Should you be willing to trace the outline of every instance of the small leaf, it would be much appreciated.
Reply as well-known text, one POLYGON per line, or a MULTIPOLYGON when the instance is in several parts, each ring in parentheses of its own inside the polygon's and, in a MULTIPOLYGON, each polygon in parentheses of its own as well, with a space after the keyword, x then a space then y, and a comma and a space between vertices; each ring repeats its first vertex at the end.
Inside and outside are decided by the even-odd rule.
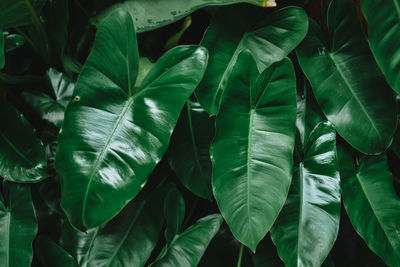
POLYGON ((3 98, 0 96, 0 176, 7 180, 22 183, 31 183, 40 181, 48 177, 48 174, 46 170, 46 157, 43 145, 36 135, 35 131, 22 114, 18 111, 3 98))
POLYGON ((180 233, 185 214, 185 203, 184 199, 176 187, 173 187, 167 194, 164 202, 164 206, 163 210, 165 219, 166 219, 167 227, 165 231, 165 237, 168 244, 176 235, 180 233))
POLYGON ((211 240, 217 232, 223 220, 219 214, 213 214, 198 220, 196 224, 190 227, 180 235, 177 235, 167 248, 165 255, 149 266, 152 267, 161 267, 159 266, 168 267, 174 267, 178 266, 183 267, 195 267, 199 262, 211 240))

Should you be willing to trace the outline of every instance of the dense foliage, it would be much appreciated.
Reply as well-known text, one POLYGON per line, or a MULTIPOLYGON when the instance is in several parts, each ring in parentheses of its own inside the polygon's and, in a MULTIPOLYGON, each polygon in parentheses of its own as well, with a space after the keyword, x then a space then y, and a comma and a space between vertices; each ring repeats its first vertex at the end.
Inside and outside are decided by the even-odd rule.
POLYGON ((263 1, 259 0, 127 0, 123 2, 115 0, 0 0, 0 266, 11 267, 38 266, 183 266, 400 266, 400 132, 398 128, 397 96, 400 92, 400 0, 263 1))

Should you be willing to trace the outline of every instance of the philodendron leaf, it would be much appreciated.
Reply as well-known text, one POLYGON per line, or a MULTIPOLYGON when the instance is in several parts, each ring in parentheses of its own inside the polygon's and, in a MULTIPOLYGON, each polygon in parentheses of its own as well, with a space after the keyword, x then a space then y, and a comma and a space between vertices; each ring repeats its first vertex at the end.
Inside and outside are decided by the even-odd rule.
POLYGON ((14 183, 6 182, 3 187, 3 191, 5 194, 5 203, 0 196, 0 260, 1 258, 0 265, 5 267, 24 266, 30 266, 33 257, 32 244, 38 230, 34 207, 32 201, 30 187, 26 185, 19 185, 14 183))
POLYGON ((317 100, 327 118, 334 126, 339 134, 356 149, 367 154, 378 154, 385 150, 391 143, 396 127, 396 103, 392 92, 379 68, 376 64, 370 51, 359 21, 355 8, 352 1, 342 0, 336 0, 331 3, 328 13, 328 25, 332 38, 332 43, 329 47, 320 38, 322 34, 315 23, 310 24, 310 29, 308 35, 297 51, 300 64, 306 75, 310 81, 317 100))
POLYGON ((185 203, 184 199, 176 187, 173 187, 167 194, 164 203, 163 212, 164 210, 164 216, 166 220, 167 227, 165 231, 165 237, 168 244, 176 235, 180 233, 182 226, 185 214, 185 203))
POLYGON ((47 237, 43 236, 39 236, 35 242, 35 249, 37 253, 39 260, 43 265, 45 267, 51 267, 55 266, 62 267, 78 267, 77 263, 72 256, 61 247, 53 241, 47 237))
POLYGON ((126 0, 125 2, 116 4, 107 9, 103 12, 95 19, 94 23, 101 22, 108 14, 113 12, 117 9, 121 8, 130 12, 135 21, 136 31, 139 33, 148 31, 165 26, 174 22, 205 6, 211 6, 226 5, 245 2, 261 6, 273 6, 274 1, 254 0, 185 0, 184 4, 181 0, 154 0, 150 1, 146 0, 126 0))
POLYGON ((146 199, 136 202, 132 202, 125 207, 123 211, 105 226, 90 231, 86 234, 76 231, 72 228, 66 229, 62 236, 62 240, 61 244, 75 257, 80 266, 94 267, 111 266, 115 267, 132 266, 139 267, 144 265, 150 256, 159 238, 161 230, 164 224, 163 207, 163 202, 167 192, 170 187, 164 187, 157 190, 146 199))
POLYGON ((400 266, 400 231, 398 230, 400 226, 400 200, 395 191, 393 185, 393 179, 388 167, 386 155, 363 157, 354 157, 349 150, 341 146, 338 149, 341 184, 344 205, 353 226, 357 232, 365 241, 370 249, 380 256, 389 266, 400 266))
POLYGON ((74 99, 68 106, 59 139, 59 145, 56 158, 56 168, 61 177, 62 195, 61 205, 72 224, 82 230, 93 228, 109 220, 117 214, 130 200, 134 198, 144 185, 150 173, 166 151, 171 134, 174 128, 182 107, 201 79, 207 64, 207 50, 197 46, 183 46, 171 50, 158 61, 143 81, 140 88, 133 87, 138 71, 138 54, 134 28, 131 16, 125 11, 119 10, 109 16, 98 29, 93 48, 79 76, 74 93, 74 99))
POLYGON ((36 135, 36 132, 22 114, 18 111, 3 98, 0 96, 0 176, 7 180, 22 183, 31 183, 40 181, 48 177, 46 170, 46 157, 43 145, 36 135))
POLYGON ((255 58, 260 72, 272 64, 281 60, 287 56, 303 39, 307 32, 308 23, 307 16, 303 9, 296 7, 288 7, 271 13, 251 7, 233 6, 228 8, 219 10, 214 16, 210 26, 204 35, 201 45, 205 46, 210 52, 210 62, 203 79, 195 93, 201 105, 212 115, 216 115, 219 109, 221 100, 226 90, 228 80, 232 72, 233 67, 236 62, 238 54, 245 49, 249 49, 255 58))
POLYGON ((198 102, 188 100, 179 120, 176 128, 171 140, 168 155, 169 164, 171 168, 185 187, 198 196, 203 198, 210 199, 212 198, 211 178, 212 166, 210 158, 210 146, 215 133, 214 125, 216 120, 210 117, 208 113, 202 108, 198 102))
POLYGON ((377 62, 383 71, 389 83, 396 92, 400 95, 400 59, 399 55, 400 51, 400 0, 394 0, 386 1, 384 0, 362 0, 362 11, 368 23, 368 34, 369 44, 377 62))
POLYGON ((222 102, 221 109, 216 119, 216 134, 211 149, 211 156, 213 163, 213 191, 222 215, 227 222, 234 236, 254 252, 258 243, 266 234, 277 217, 286 199, 291 180, 292 158, 295 136, 296 104, 295 74, 291 62, 287 59, 273 65, 260 75, 257 69, 256 63, 251 54, 246 50, 240 54, 232 71, 232 75, 228 82, 226 95, 222 102))
POLYGON ((295 165, 292 183, 287 200, 283 209, 271 230, 271 236, 278 249, 279 254, 287 266, 321 266, 332 248, 338 234, 341 208, 339 175, 336 152, 336 133, 330 122, 321 121, 313 130, 308 137, 303 152, 294 154, 304 154, 303 158, 295 158, 295 165))
POLYGON ((52 90, 53 96, 50 96, 44 93, 36 91, 24 91, 22 95, 26 102, 36 111, 40 114, 41 118, 57 126, 57 127, 61 127, 64 117, 65 110, 72 97, 73 92, 75 87, 74 83, 65 75, 50 67, 46 74, 46 78, 52 90))
POLYGON ((222 217, 218 214, 213 214, 198 220, 196 224, 190 227, 180 235, 175 236, 175 237, 166 249, 164 255, 155 262, 150 265, 152 267, 173 267, 177 266, 184 267, 196 267, 210 242, 219 229, 222 222, 222 217))
POLYGON ((47 0, 2 0, 0 3, 1 16, 0 17, 0 30, 15 27, 31 24, 36 20, 39 21, 39 13, 47 0))

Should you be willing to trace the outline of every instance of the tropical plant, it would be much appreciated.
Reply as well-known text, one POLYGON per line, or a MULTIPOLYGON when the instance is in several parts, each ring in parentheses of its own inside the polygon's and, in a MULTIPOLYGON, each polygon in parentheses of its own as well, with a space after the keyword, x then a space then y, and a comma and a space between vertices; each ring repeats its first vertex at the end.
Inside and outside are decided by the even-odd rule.
POLYGON ((400 266, 400 131, 398 127, 397 96, 400 92, 400 0, 308 0, 299 1, 225 0, 94 0, 1 0, 0 8, 0 266, 11 267, 38 266, 169 266, 174 267, 207 266, 400 266))

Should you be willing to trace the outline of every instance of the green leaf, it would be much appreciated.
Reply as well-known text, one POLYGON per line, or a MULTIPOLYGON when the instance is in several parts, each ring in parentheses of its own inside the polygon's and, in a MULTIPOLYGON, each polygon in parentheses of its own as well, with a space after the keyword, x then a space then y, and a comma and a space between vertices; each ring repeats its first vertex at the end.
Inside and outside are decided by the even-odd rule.
POLYGON ((52 91, 53 96, 50 96, 44 93, 37 91, 25 91, 21 94, 25 100, 34 110, 40 114, 41 118, 51 123, 60 128, 64 119, 65 110, 72 97, 73 92, 75 87, 74 83, 65 75, 50 67, 46 74, 46 78, 52 91))
POLYGON ((368 34, 369 44, 377 62, 383 71, 389 83, 396 92, 400 95, 400 57, 398 56, 400 52, 400 0, 391 0, 387 1, 383 0, 362 0, 362 11, 368 23, 368 34))
POLYGON ((278 249, 279 254, 287 266, 321 266, 332 248, 338 234, 341 208, 339 177, 336 152, 336 133, 330 122, 321 121, 313 130, 308 137, 303 151, 294 154, 304 154, 302 158, 295 158, 295 164, 292 183, 285 205, 271 230, 271 236, 278 249))
POLYGON ((7 34, 5 37, 4 43, 4 47, 6 52, 10 52, 18 48, 24 44, 25 44, 25 39, 22 35, 16 34, 7 34))
POLYGON ((182 226, 185 214, 185 203, 184 199, 175 186, 167 194, 164 203, 163 212, 164 210, 164 216, 166 220, 167 226, 165 233, 165 237, 168 244, 176 235, 180 233, 182 226))
POLYGON ((389 266, 400 266, 400 233, 399 229, 400 225, 400 200, 395 191, 393 185, 393 179, 388 167, 386 155, 363 157, 356 157, 352 155, 350 151, 340 146, 338 149, 340 173, 342 182, 341 186, 344 204, 346 210, 353 226, 357 232, 365 241, 370 249, 381 257, 389 266))
POLYGON ((210 242, 217 232, 223 220, 219 214, 213 214, 198 220, 196 224, 190 227, 180 235, 177 235, 167 248, 165 255, 149 266, 152 267, 169 267, 167 266, 173 267, 177 266, 184 267, 196 267, 210 242))
POLYGON ((134 19, 137 33, 139 33, 157 29, 172 23, 186 16, 203 7, 208 6, 226 5, 245 2, 261 6, 266 6, 267 1, 259 0, 186 0, 183 5, 182 0, 171 0, 167 1, 161 0, 154 0, 150 1, 146 0, 126 0, 125 2, 116 4, 107 9, 94 19, 94 23, 97 24, 103 20, 107 15, 113 12, 117 9, 121 8, 128 11, 134 19))
POLYGON ((3 31, 0 30, 0 70, 3 69, 3 68, 5 64, 5 55, 4 38, 3 31))
POLYGON ((70 255, 61 247, 47 237, 43 236, 39 236, 35 242, 35 250, 40 261, 44 267, 50 267, 54 266, 63 267, 78 267, 78 265, 71 255, 70 255))
POLYGON ((328 13, 328 25, 332 38, 331 46, 324 44, 322 34, 317 25, 312 22, 308 35, 297 51, 300 64, 303 70, 310 81, 316 98, 328 120, 334 125, 338 133, 357 150, 367 154, 378 154, 385 150, 391 143, 396 126, 396 103, 392 91, 386 82, 384 77, 374 60, 371 54, 360 24, 355 8, 351 1, 343 0, 338 0, 331 3, 328 13))
POLYGON ((215 133, 214 127, 215 119, 210 117, 208 113, 202 108, 198 102, 189 100, 181 115, 171 141, 168 154, 169 165, 186 188, 198 196, 207 199, 211 199, 212 195, 211 180, 212 166, 210 158, 210 146, 215 133))
POLYGON ((144 200, 137 202, 132 202, 124 208, 124 210, 104 227, 92 230, 87 234, 83 234, 70 228, 63 236, 61 244, 76 257, 80 266, 94 266, 98 267, 107 266, 143 266, 147 261, 156 245, 162 228, 164 224, 163 209, 163 203, 168 187, 156 189, 154 193, 144 200))
POLYGON ((1 12, 0 19, 0 29, 6 29, 14 27, 22 26, 34 23, 35 18, 37 21, 39 18, 38 14, 44 5, 47 0, 2 0, 0 3, 0 8, 1 12))
POLYGON ((203 48, 196 46, 177 47, 166 54, 158 61, 143 81, 139 89, 133 87, 138 71, 138 54, 134 28, 130 15, 121 9, 107 18, 98 30, 92 50, 80 74, 74 93, 74 100, 68 106, 65 119, 59 137, 59 145, 56 158, 56 168, 61 177, 62 195, 61 205, 70 221, 74 226, 82 230, 93 228, 111 219, 138 193, 145 184, 148 177, 167 149, 168 143, 182 107, 201 79, 207 64, 207 51, 203 48))
POLYGON ((248 48, 253 54, 257 61, 259 71, 263 71, 268 66, 285 58, 303 39, 307 32, 307 27, 308 23, 307 16, 303 9, 295 7, 289 7, 270 13, 255 8, 239 6, 234 6, 225 9, 221 9, 215 15, 211 23, 202 40, 201 45, 205 46, 210 52, 210 62, 203 79, 199 86, 195 92, 200 103, 211 115, 216 115, 219 109, 221 100, 226 90, 228 80, 232 72, 233 67, 240 52, 248 48))
POLYGON ((3 202, 3 200, 0 196, 0 252, 1 266, 7 267, 22 266, 30 266, 33 257, 32 244, 38 230, 34 207, 32 201, 30 187, 26 185, 20 185, 8 182, 5 182, 3 188, 7 204, 3 202))
POLYGON ((290 60, 286 59, 273 65, 260 75, 257 69, 255 61, 249 51, 245 50, 240 54, 232 71, 232 75, 228 82, 226 96, 222 102, 221 109, 216 119, 216 134, 211 149, 211 156, 213 163, 213 191, 219 207, 233 234, 240 241, 254 252, 258 243, 266 234, 277 217, 286 199, 291 180, 292 158, 295 136, 296 104, 295 76, 293 67, 290 60))
POLYGON ((36 135, 36 132, 20 112, 7 102, 4 98, 0 97, 0 176, 7 180, 22 183, 30 183, 40 181, 48 177, 46 170, 46 157, 43 145, 36 135))

